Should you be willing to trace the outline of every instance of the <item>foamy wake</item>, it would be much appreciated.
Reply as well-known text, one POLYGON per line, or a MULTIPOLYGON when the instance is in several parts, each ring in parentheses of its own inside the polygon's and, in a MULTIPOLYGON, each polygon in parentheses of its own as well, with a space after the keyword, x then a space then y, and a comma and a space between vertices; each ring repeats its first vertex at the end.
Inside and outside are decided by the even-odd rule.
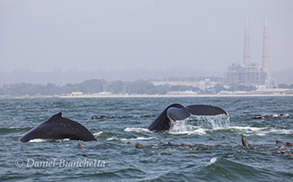
POLYGON ((122 141, 135 140, 154 140, 155 138, 155 140, 159 138, 153 137, 138 137, 136 138, 128 138, 130 139, 125 138, 119 139, 122 141))
POLYGON ((293 130, 289 129, 279 129, 264 127, 258 127, 242 126, 231 126, 227 128, 233 130, 241 130, 241 131, 246 133, 247 134, 254 134, 260 136, 265 136, 267 134, 272 134, 270 133, 277 134, 293 134, 293 130))
POLYGON ((103 132, 104 131, 99 131, 101 132, 94 133, 92 134, 96 137, 100 136, 103 132))
POLYGON ((240 130, 249 131, 256 132, 267 129, 266 127, 260 128, 256 127, 244 126, 230 126, 226 129, 229 129, 234 130, 232 129, 236 130, 240 130))
POLYGON ((28 141, 28 142, 33 143, 39 143, 51 141, 61 142, 63 141, 67 141, 71 140, 68 138, 55 140, 49 139, 42 139, 36 138, 38 139, 33 139, 28 141))
POLYGON ((204 129, 196 126, 188 125, 185 120, 181 120, 183 121, 176 121, 176 124, 171 126, 170 130, 167 132, 170 134, 178 135, 182 134, 186 134, 191 135, 191 134, 204 135, 207 133, 205 131, 208 129, 204 129))
POLYGON ((270 133, 279 134, 293 134, 293 130, 281 129, 276 129, 272 128, 272 129, 264 131, 259 131, 261 132, 256 133, 256 135, 263 136, 270 133))
POLYGON ((152 133, 152 131, 151 131, 146 128, 125 128, 124 131, 128 132, 143 133, 152 133))
POLYGON ((134 140, 142 140, 140 141, 147 140, 156 140, 159 138, 153 137, 142 137, 132 138, 126 139, 128 138, 122 138, 120 139, 116 137, 111 137, 106 139, 109 141, 111 141, 115 140, 113 141, 117 140, 115 141, 119 140, 123 141, 134 140))
POLYGON ((116 141, 120 139, 116 137, 112 137, 105 139, 108 141, 114 141, 112 140, 116 141))
POLYGON ((36 143, 47 142, 49 140, 45 139, 33 139, 28 141, 31 143, 36 143))

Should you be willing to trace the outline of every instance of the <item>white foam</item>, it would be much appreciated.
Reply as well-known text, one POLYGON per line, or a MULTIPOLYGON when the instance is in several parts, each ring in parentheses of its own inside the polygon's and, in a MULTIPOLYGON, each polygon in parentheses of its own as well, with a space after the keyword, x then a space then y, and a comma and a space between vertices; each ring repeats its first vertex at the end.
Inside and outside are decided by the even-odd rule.
POLYGON ((169 134, 178 135, 186 134, 189 135, 193 135, 191 134, 198 135, 204 135, 207 133, 205 131, 207 130, 200 128, 199 129, 190 131, 179 131, 173 132, 175 131, 169 131, 169 134))
POLYGON ((268 128, 260 128, 256 127, 244 126, 229 126, 228 129, 244 130, 252 131, 257 132, 255 131, 260 131, 268 128))
POLYGON ((182 121, 176 121, 176 124, 171 126, 170 130, 167 132, 170 134, 178 135, 185 134, 191 135, 192 134, 202 135, 206 134, 206 129, 200 128, 196 126, 192 126, 187 124, 185 120, 180 120, 182 121))
POLYGON ((115 137, 112 137, 105 139, 109 141, 115 140, 119 140, 119 138, 115 137))
POLYGON ((136 138, 131 138, 129 139, 125 138, 119 139, 123 141, 132 140, 148 140, 159 139, 155 137, 138 137, 136 138))
POLYGON ((265 135, 270 133, 279 134, 293 134, 293 130, 280 129, 276 129, 272 128, 272 129, 265 131, 261 131, 257 133, 256 134, 256 135, 261 136, 265 136, 265 135))
POLYGON ((152 131, 151 131, 146 128, 125 128, 124 131, 129 132, 144 133, 152 133, 152 131))
POLYGON ((269 132, 279 134, 293 134, 293 130, 279 129, 272 129, 270 130, 269 131, 269 132))
POLYGON ((96 137, 99 136, 104 132, 102 131, 92 134, 96 137))
POLYGON ((217 160, 219 158, 215 157, 212 157, 214 158, 211 158, 209 162, 208 161, 207 166, 214 164, 217 160))
POLYGON ((55 139, 43 139, 37 138, 35 139, 30 140, 27 142, 34 143, 38 143, 50 141, 61 142, 65 141, 69 141, 70 139, 69 138, 61 139, 53 140, 55 139))
POLYGON ((31 143, 37 143, 46 142, 49 140, 47 139, 40 139, 36 138, 38 139, 34 139, 27 141, 31 143))
POLYGON ((279 134, 293 134, 293 130, 287 129, 279 129, 271 128, 271 129, 267 127, 258 127, 242 126, 231 126, 229 127, 228 128, 228 129, 232 129, 245 131, 247 133, 253 133, 259 136, 265 136, 265 135, 270 133, 279 134))

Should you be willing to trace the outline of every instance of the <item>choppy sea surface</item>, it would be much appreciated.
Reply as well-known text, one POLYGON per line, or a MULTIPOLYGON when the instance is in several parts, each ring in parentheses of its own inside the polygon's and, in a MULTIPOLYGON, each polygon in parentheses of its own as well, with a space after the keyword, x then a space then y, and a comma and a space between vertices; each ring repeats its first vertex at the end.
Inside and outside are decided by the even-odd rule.
POLYGON ((26 99, 0 99, 0 181, 128 181, 283 181, 293 181, 293 155, 293 147, 282 145, 275 145, 275 140, 280 140, 284 142, 293 142, 293 97, 207 97, 205 98, 92 98, 74 99, 48 98, 26 99), (92 132, 97 140, 89 142, 62 140, 57 141, 35 140, 27 143, 23 143, 17 140, 28 131, 59 112, 63 112, 63 117, 79 122, 92 132), (229 119, 223 116, 213 117, 192 117, 184 121, 178 122, 170 131, 162 132, 151 132, 147 128, 166 107, 173 103, 179 103, 183 105, 200 104, 207 104, 221 107, 230 114, 229 119), (251 148, 242 146, 241 141, 242 134, 246 136, 248 142, 256 147, 251 148), (275 114, 275 116, 258 119, 253 118, 259 114, 275 114), (145 147, 141 149, 135 147, 136 142, 141 144, 145 147), (289 114, 289 117, 277 117, 281 114, 289 114), (104 115, 105 119, 91 119, 104 115), (187 144, 193 146, 190 148, 180 144, 187 144), (82 144, 82 148, 78 147, 78 143, 82 144))

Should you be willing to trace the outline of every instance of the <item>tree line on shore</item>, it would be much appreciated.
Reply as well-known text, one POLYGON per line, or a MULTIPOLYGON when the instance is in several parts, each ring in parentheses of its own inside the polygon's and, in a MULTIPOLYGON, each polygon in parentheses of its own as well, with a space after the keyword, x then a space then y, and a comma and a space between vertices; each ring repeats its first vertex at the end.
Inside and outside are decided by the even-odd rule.
POLYGON ((131 81, 108 81, 100 79, 91 79, 93 80, 88 80, 81 83, 71 84, 70 83, 62 86, 60 86, 53 84, 32 84, 26 83, 8 84, 4 84, 0 89, 0 95, 17 96, 27 96, 50 95, 67 95, 73 92, 81 92, 84 94, 95 94, 99 93, 106 92, 113 94, 167 94, 171 92, 178 92, 191 91, 195 93, 202 94, 216 94, 222 91, 253 91, 257 88, 254 86, 232 85, 228 88, 221 84, 218 84, 213 87, 205 89, 201 89, 197 87, 181 85, 171 85, 167 84, 163 85, 154 85, 151 81, 140 80, 129 82, 131 81))

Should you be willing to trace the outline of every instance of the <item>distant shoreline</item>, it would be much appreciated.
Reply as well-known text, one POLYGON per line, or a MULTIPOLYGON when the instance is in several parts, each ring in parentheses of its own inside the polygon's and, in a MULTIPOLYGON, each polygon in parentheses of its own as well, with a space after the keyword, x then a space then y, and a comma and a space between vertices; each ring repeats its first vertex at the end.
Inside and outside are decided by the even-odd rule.
POLYGON ((61 98, 65 99, 76 98, 170 98, 199 97, 220 97, 218 98, 225 97, 289 97, 293 96, 293 94, 281 94, 275 93, 277 94, 189 94, 183 95, 178 94, 168 95, 156 95, 158 94, 152 95, 130 95, 124 94, 126 95, 118 94, 106 95, 92 94, 72 95, 65 95, 45 96, 47 95, 41 96, 0 96, 0 99, 22 99, 29 98, 27 99, 40 98, 61 98))
POLYGON ((224 95, 212 94, 193 94, 189 95, 82 95, 74 96, 70 95, 66 96, 56 96, 59 98, 173 98, 194 97, 272 97, 289 96, 293 96, 293 94, 228 94, 224 95))

